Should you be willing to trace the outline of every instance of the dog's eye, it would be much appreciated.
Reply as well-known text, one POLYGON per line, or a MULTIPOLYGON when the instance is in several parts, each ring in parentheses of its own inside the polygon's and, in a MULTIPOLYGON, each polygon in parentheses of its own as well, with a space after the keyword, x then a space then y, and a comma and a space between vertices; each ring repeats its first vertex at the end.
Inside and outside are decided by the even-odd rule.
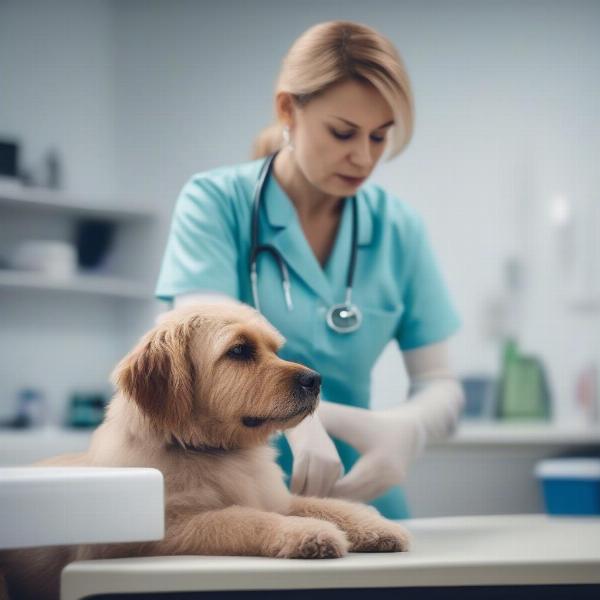
POLYGON ((245 344, 239 344, 231 348, 228 352, 228 356, 235 359, 240 360, 250 360, 254 358, 255 352, 254 348, 249 344, 243 343, 245 344))

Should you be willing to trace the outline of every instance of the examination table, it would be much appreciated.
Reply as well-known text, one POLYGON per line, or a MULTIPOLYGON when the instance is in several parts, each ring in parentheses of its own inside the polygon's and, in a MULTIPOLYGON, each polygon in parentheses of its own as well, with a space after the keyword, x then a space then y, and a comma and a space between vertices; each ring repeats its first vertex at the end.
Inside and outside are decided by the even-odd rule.
MULTIPOLYGON (((403 522, 413 535, 413 547, 409 553, 352 553, 340 559, 277 559, 257 557, 185 556, 76 561, 63 568, 60 600, 91 598, 95 600, 172 600, 250 598, 325 598, 329 600, 365 597, 388 598, 468 599, 475 598, 600 598, 600 518, 551 517, 543 514, 410 519, 403 522)), ((14 537, 4 547, 25 546, 35 544, 158 539, 162 536, 162 475, 153 469, 128 469, 128 479, 136 484, 125 486, 122 469, 55 469, 53 476, 43 476, 39 469, 0 469, 0 530, 14 537), (130 495, 126 519, 114 509, 123 506, 124 495, 130 495), (120 499, 115 505, 113 483, 119 483, 120 499), (16 501, 30 496, 35 489, 35 503, 16 501), (42 522, 54 523, 45 535, 42 522), (82 505, 81 498, 91 501, 91 505, 82 505), (78 526, 63 526, 68 521, 78 526)))

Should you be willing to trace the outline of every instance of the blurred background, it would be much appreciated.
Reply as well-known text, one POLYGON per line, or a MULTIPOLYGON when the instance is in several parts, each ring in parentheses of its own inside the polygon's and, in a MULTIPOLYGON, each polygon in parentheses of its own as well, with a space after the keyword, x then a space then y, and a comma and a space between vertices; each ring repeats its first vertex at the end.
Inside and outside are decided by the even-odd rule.
MULTIPOLYGON (((455 438, 430 447, 414 465, 406 485, 413 516, 537 512, 543 509, 533 467, 544 457, 597 455, 600 444, 598 373, 600 361, 600 85, 600 3, 592 1, 410 1, 224 0, 220 2, 168 0, 0 0, 0 465, 16 465, 63 452, 85 449, 112 392, 108 377, 113 367, 165 307, 152 298, 176 196, 191 173, 249 160, 253 138, 274 119, 273 91, 282 56, 301 33, 317 22, 336 19, 360 21, 388 36, 403 57, 412 80, 416 105, 415 136, 403 154, 377 168, 371 179, 414 206, 424 217, 433 246, 464 326, 452 342, 452 362, 465 387, 468 405, 455 438)), ((374 370, 372 405, 378 409, 403 401, 407 388, 399 349, 390 343, 374 370)))

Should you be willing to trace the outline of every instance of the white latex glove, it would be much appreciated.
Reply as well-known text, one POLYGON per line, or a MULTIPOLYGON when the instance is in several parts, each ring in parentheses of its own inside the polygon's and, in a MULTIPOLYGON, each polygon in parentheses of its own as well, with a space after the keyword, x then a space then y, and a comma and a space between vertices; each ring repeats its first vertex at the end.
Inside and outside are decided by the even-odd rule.
POLYGON ((391 487, 400 483, 405 479, 408 465, 422 450, 425 436, 420 421, 409 403, 393 409, 376 411, 327 402, 322 405, 320 415, 328 433, 334 437, 346 442, 355 448, 361 455, 349 472, 335 484, 330 496, 362 502, 367 502, 380 496, 391 487))
POLYGON ((327 497, 331 495, 331 491, 335 483, 343 473, 343 464, 334 443, 323 426, 317 412, 307 417, 295 427, 284 432, 293 455, 293 467, 291 479, 290 490, 293 494, 308 496, 327 497))
POLYGON ((462 389, 454 379, 434 381, 413 399, 393 408, 376 411, 322 401, 319 410, 319 416, 328 433, 334 437, 343 440, 355 448, 361 455, 348 474, 338 481, 332 489, 331 496, 362 502, 369 502, 405 480, 409 465, 423 450, 427 441, 444 439, 455 429, 463 402, 462 389))

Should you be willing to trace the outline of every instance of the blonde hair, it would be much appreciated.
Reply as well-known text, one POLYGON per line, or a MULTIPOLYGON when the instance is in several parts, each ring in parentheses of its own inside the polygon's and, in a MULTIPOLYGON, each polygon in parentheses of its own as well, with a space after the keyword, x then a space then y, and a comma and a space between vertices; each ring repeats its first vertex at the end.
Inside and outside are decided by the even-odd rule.
MULTIPOLYGON (((392 43, 385 37, 370 27, 358 23, 337 20, 316 24, 304 32, 292 45, 284 58, 275 89, 275 96, 282 91, 290 93, 298 106, 302 107, 334 85, 350 80, 371 84, 377 89, 393 111, 395 122, 391 129, 391 148, 386 160, 390 160, 404 149, 412 137, 414 121, 414 102, 409 78, 402 60, 392 43)), ((281 147, 283 126, 276 118, 274 123, 263 129, 255 139, 252 150, 252 158, 257 159, 268 155, 281 147)))

